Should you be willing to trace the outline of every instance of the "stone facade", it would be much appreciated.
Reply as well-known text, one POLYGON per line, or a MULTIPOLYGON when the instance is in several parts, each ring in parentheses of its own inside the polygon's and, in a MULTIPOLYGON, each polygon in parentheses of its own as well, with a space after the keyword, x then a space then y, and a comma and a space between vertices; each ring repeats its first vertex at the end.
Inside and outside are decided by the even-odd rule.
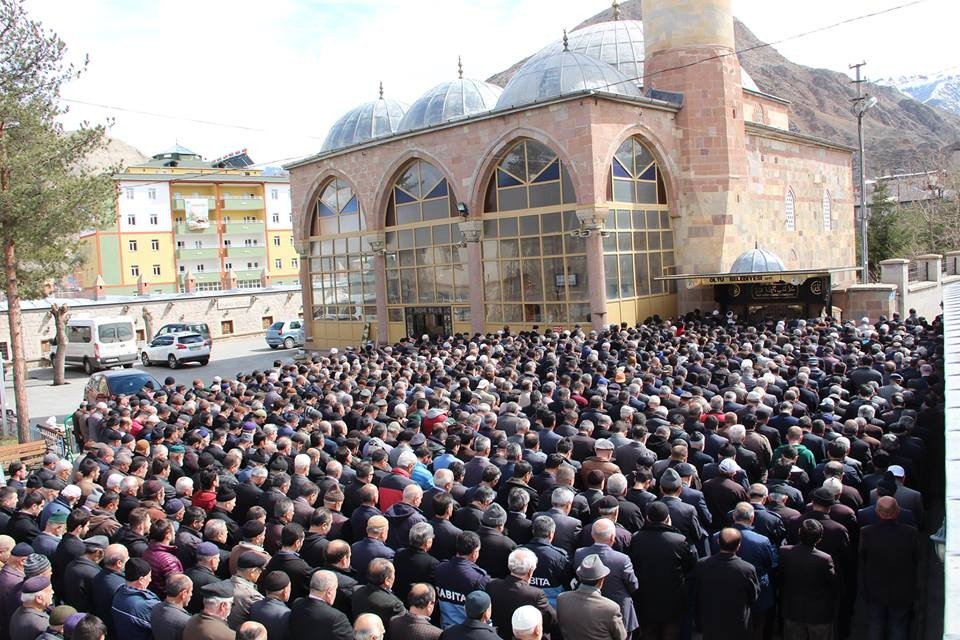
MULTIPOLYGON (((788 270, 852 266, 855 261, 851 149, 788 132, 787 103, 740 87, 741 70, 733 49, 732 15, 727 0, 647 0, 644 5, 646 55, 644 87, 683 95, 682 106, 648 98, 633 99, 593 91, 562 96, 523 107, 500 110, 418 131, 393 135, 303 160, 290 166, 295 232, 301 251, 304 309, 313 307, 311 279, 307 268, 311 223, 318 194, 334 177, 345 181, 358 197, 371 237, 384 229, 386 209, 395 180, 414 158, 429 162, 446 177, 456 200, 468 206, 470 221, 483 219, 485 189, 502 155, 520 139, 533 139, 552 149, 569 172, 576 194, 576 210, 580 220, 602 218, 616 206, 607 198, 614 152, 633 135, 653 153, 666 189, 677 264, 671 273, 696 274, 726 272, 736 257, 757 245, 780 256, 788 270), (795 231, 785 228, 785 193, 794 194, 795 231), (822 211, 825 191, 829 193, 829 227, 825 226, 822 211)), ((602 286, 591 286, 592 325, 599 328, 613 318, 636 322, 652 312, 667 316, 695 308, 714 308, 711 287, 680 287, 676 295, 652 297, 632 310, 609 306, 602 286)), ((472 321, 456 330, 484 331, 482 287, 478 271, 481 262, 480 245, 468 243, 472 321)), ((387 320, 382 256, 374 261, 377 284, 377 319, 370 336, 395 339, 395 328, 387 320)), ((603 250, 599 234, 586 237, 590 284, 604 282, 603 250)), ((331 328, 308 323, 308 342, 322 347, 331 328)))

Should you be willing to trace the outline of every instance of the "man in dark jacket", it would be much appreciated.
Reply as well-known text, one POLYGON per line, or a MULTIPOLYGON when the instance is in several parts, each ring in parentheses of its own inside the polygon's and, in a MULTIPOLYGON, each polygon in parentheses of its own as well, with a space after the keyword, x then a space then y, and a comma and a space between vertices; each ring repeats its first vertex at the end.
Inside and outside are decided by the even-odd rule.
POLYGON ((290 636, 296 638, 308 638, 320 640, 353 640, 353 630, 347 616, 332 606, 336 598, 338 582, 336 576, 330 571, 322 570, 314 573, 310 581, 309 597, 301 598, 292 605, 290 619, 290 636))
POLYGON ((388 560, 381 558, 374 558, 370 563, 368 569, 368 583, 359 587, 354 593, 352 600, 352 615, 354 619, 365 613, 371 613, 378 616, 386 627, 392 617, 405 613, 406 609, 401 600, 391 591, 395 581, 395 570, 393 564, 388 560))
POLYGON ((393 549, 398 549, 408 543, 410 529, 419 522, 426 522, 426 518, 419 509, 423 496, 423 491, 417 484, 410 484, 403 489, 401 501, 395 503, 383 514, 389 523, 389 530, 386 544, 393 549))
POLYGON ((705 545, 706 533, 698 516, 696 507, 682 501, 680 497, 683 485, 679 475, 674 469, 668 469, 662 475, 660 481, 660 489, 663 495, 658 501, 666 505, 670 513, 671 526, 683 534, 689 543, 705 554, 705 545))
POLYGON ((755 569, 736 555, 741 543, 741 533, 737 529, 727 528, 720 531, 719 539, 719 554, 700 560, 694 571, 694 602, 696 609, 696 620, 705 640, 747 637, 751 607, 759 595, 759 585, 755 569))
POLYGON ((457 540, 457 554, 450 560, 440 563, 436 570, 436 586, 442 622, 445 629, 462 622, 466 619, 464 604, 467 595, 476 590, 484 589, 490 581, 490 576, 476 564, 481 545, 479 536, 472 532, 462 532, 457 540))
POLYGON ((462 531, 450 521, 456 504, 452 494, 440 494, 435 497, 434 504, 434 517, 430 519, 429 524, 433 527, 434 538, 430 554, 441 561, 451 559, 456 553, 456 539, 462 531))
POLYGON ((411 586, 415 583, 425 583, 432 584, 435 576, 435 570, 440 561, 430 553, 434 539, 433 527, 428 523, 424 522, 415 525, 411 528, 408 538, 409 545, 399 550, 394 559, 394 566, 396 570, 396 579, 394 583, 393 590, 399 598, 405 599, 411 586))
POLYGON ((52 582, 56 594, 60 595, 64 594, 63 579, 67 566, 77 558, 82 556, 85 552, 85 548, 82 538, 85 534, 89 517, 89 513, 81 509, 76 509, 69 514, 66 525, 67 529, 63 536, 51 561, 53 571, 52 582))
POLYGON ((816 548, 823 535, 823 527, 819 521, 811 519, 803 522, 800 527, 798 545, 780 547, 781 607, 784 623, 784 638, 829 638, 833 636, 836 596, 837 573, 830 555, 816 548))
POLYGON ((739 502, 749 502, 749 496, 745 488, 733 479, 741 469, 733 458, 726 458, 719 465, 719 475, 705 482, 703 486, 703 492, 707 505, 711 512, 714 529, 722 527, 727 512, 732 510, 739 502))
POLYGON ((26 494, 22 499, 20 509, 12 514, 7 524, 6 533, 12 537, 16 542, 32 543, 34 539, 41 531, 37 519, 43 507, 44 499, 40 491, 33 491, 26 494))
POLYGON ((641 580, 637 596, 639 625, 644 635, 650 633, 654 637, 677 637, 687 608, 687 577, 697 564, 697 553, 684 535, 671 526, 669 509, 665 503, 657 502, 650 505, 646 514, 646 522, 642 529, 633 536, 629 553, 637 576, 656 576, 655 580, 641 580))
POLYGON ((187 570, 186 574, 191 580, 193 584, 192 597, 186 606, 187 610, 191 615, 200 613, 202 606, 202 587, 220 580, 216 573, 219 567, 220 561, 219 549, 213 543, 205 542, 199 545, 197 549, 197 562, 194 566, 187 570))
POLYGON ((129 553, 124 545, 116 544, 107 546, 101 564, 102 568, 92 582, 92 607, 91 612, 101 619, 106 625, 112 638, 114 629, 112 612, 111 611, 113 598, 119 588, 125 584, 124 573, 125 566, 129 558, 129 553))
POLYGON ((165 584, 166 599, 152 609, 150 619, 153 640, 180 640, 184 628, 191 617, 185 608, 192 596, 193 582, 186 576, 182 574, 174 574, 169 576, 165 584))
POLYGON ((415 640, 438 640, 443 632, 440 628, 432 624, 430 617, 433 613, 436 602, 436 592, 430 584, 418 583, 413 585, 407 598, 408 611, 404 614, 393 618, 387 626, 387 631, 393 639, 415 640))
POLYGON ((497 633, 489 623, 492 614, 491 599, 487 593, 478 590, 470 593, 465 597, 464 608, 467 618, 462 622, 446 628, 443 633, 443 640, 499 640, 497 633))
POLYGON ((482 525, 477 532, 481 542, 481 546, 477 564, 494 578, 502 578, 507 576, 507 557, 516 548, 517 544, 503 533, 507 518, 505 510, 498 504, 492 504, 484 512, 482 519, 482 525))
POLYGON ((269 638, 273 640, 286 640, 289 636, 289 623, 291 612, 285 603, 288 601, 290 593, 290 581, 288 576, 281 571, 274 571, 264 575, 260 582, 265 597, 251 605, 249 620, 262 624, 267 630, 269 638))
POLYGON ((916 581, 916 569, 918 565, 918 534, 916 528, 897 522, 901 508, 894 497, 885 496, 877 500, 877 513, 882 523, 866 527, 860 532, 859 555, 863 594, 869 608, 869 637, 882 637, 885 632, 892 638, 902 638, 907 637, 912 606, 917 596, 916 581))
POLYGON ((365 537, 352 545, 352 555, 351 566, 356 571, 361 582, 366 582, 366 573, 370 561, 375 558, 385 558, 392 561, 396 552, 385 544, 384 544, 389 534, 389 524, 384 516, 375 516, 369 519, 365 537))
POLYGON ((542 515, 551 518, 556 526, 553 542, 554 545, 564 550, 568 555, 572 555, 577 546, 582 530, 582 523, 569 515, 574 499, 574 494, 571 488, 563 487, 558 487, 551 493, 551 507, 543 512, 537 513, 535 517, 542 515))
POLYGON ((63 579, 64 590, 61 596, 62 601, 80 611, 89 612, 93 610, 92 588, 94 579, 101 571, 99 564, 109 543, 108 539, 104 536, 94 536, 83 541, 85 550, 83 555, 76 559, 67 566, 63 579))
POLYGON ((503 640, 513 640, 511 617, 516 609, 524 605, 532 605, 542 613, 544 635, 548 637, 556 622, 555 610, 548 602, 543 590, 530 584, 537 565, 537 556, 528 548, 518 548, 509 555, 507 563, 510 575, 505 578, 492 580, 486 589, 493 604, 492 623, 503 640))
POLYGON ((531 532, 533 536, 532 540, 524 546, 535 554, 537 558, 537 564, 530 583, 543 589, 551 606, 555 608, 558 595, 568 587, 573 577, 573 571, 570 557, 564 550, 552 544, 556 524, 552 519, 546 516, 538 516, 534 520, 531 532))
POLYGON ((295 600, 300 597, 306 596, 309 590, 310 576, 313 570, 303 559, 299 553, 305 537, 303 529, 298 523, 287 523, 281 533, 281 549, 273 556, 264 569, 264 573, 276 570, 283 571, 291 579, 291 599, 295 600))

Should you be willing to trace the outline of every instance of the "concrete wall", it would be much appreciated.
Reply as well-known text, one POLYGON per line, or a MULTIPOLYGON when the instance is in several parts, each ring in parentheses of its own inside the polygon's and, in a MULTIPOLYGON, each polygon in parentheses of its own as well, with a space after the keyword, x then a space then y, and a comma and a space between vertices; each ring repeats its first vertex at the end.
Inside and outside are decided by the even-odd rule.
MULTIPOLYGON (((165 324, 175 322, 207 322, 214 339, 230 336, 256 335, 264 332, 264 319, 276 320, 297 318, 303 314, 299 286, 273 289, 233 291, 151 296, 95 301, 87 299, 51 300, 70 305, 71 315, 96 317, 105 316, 128 315, 132 317, 138 332, 142 331, 147 338, 165 324), (152 316, 149 332, 145 312, 152 316), (232 323, 232 334, 225 333, 231 327, 226 323, 232 323)), ((45 343, 56 334, 54 323, 48 311, 51 299, 25 303, 23 313, 23 329, 26 357, 30 364, 38 364, 45 352, 45 343)), ((0 316, 0 343, 9 344, 9 327, 4 304, 0 316)))

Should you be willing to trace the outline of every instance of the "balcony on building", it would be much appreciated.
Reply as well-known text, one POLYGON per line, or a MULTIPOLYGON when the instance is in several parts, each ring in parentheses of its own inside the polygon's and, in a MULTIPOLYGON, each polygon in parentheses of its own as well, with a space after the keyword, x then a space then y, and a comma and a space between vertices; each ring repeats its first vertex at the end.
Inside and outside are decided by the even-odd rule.
POLYGON ((238 281, 244 281, 257 280, 261 279, 262 273, 263 272, 262 268, 257 268, 253 269, 235 269, 234 273, 238 281))
POLYGON ((211 196, 204 196, 190 196, 186 197, 182 196, 174 196, 172 208, 176 211, 181 211, 185 210, 185 199, 197 199, 206 197, 210 211, 214 210, 216 206, 216 199, 211 196))
POLYGON ((223 225, 223 233, 226 235, 234 234, 257 235, 261 235, 265 233, 265 223, 262 221, 250 222, 252 221, 225 221, 223 225))
POLYGON ((221 201, 222 203, 222 210, 227 211, 251 211, 262 210, 264 207, 264 201, 262 196, 224 196, 221 201))
MULTIPOLYGON (((197 284, 206 283, 214 283, 221 282, 222 276, 221 272, 217 271, 193 271, 192 276, 197 284)), ((185 282, 187 277, 187 273, 179 273, 179 280, 181 284, 185 282)))
POLYGON ((235 258, 264 257, 266 254, 266 245, 256 245, 254 246, 231 246, 227 248, 227 256, 230 258, 235 258))
POLYGON ((195 229, 191 229, 186 222, 177 222, 174 226, 174 231, 177 235, 206 236, 215 237, 218 233, 217 225, 212 222, 205 228, 195 229))
POLYGON ((177 260, 194 260, 217 259, 220 257, 219 250, 218 248, 191 248, 183 247, 176 250, 176 256, 177 260))

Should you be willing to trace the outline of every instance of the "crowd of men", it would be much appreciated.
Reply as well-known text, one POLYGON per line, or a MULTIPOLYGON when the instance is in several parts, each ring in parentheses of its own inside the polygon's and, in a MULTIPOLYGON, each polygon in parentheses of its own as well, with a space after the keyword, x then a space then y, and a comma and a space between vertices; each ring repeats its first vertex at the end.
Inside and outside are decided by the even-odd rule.
POLYGON ((916 317, 840 323, 825 319, 740 325, 731 316, 692 314, 682 319, 590 331, 510 333, 403 341, 393 346, 345 349, 225 380, 175 382, 79 407, 73 418, 81 453, 73 462, 48 454, 39 470, 12 463, 0 499, 0 640, 263 640, 313 639, 470 640, 749 638, 825 639, 849 637, 854 609, 862 606, 870 638, 905 638, 917 598, 918 542, 943 425, 942 326, 916 317))

